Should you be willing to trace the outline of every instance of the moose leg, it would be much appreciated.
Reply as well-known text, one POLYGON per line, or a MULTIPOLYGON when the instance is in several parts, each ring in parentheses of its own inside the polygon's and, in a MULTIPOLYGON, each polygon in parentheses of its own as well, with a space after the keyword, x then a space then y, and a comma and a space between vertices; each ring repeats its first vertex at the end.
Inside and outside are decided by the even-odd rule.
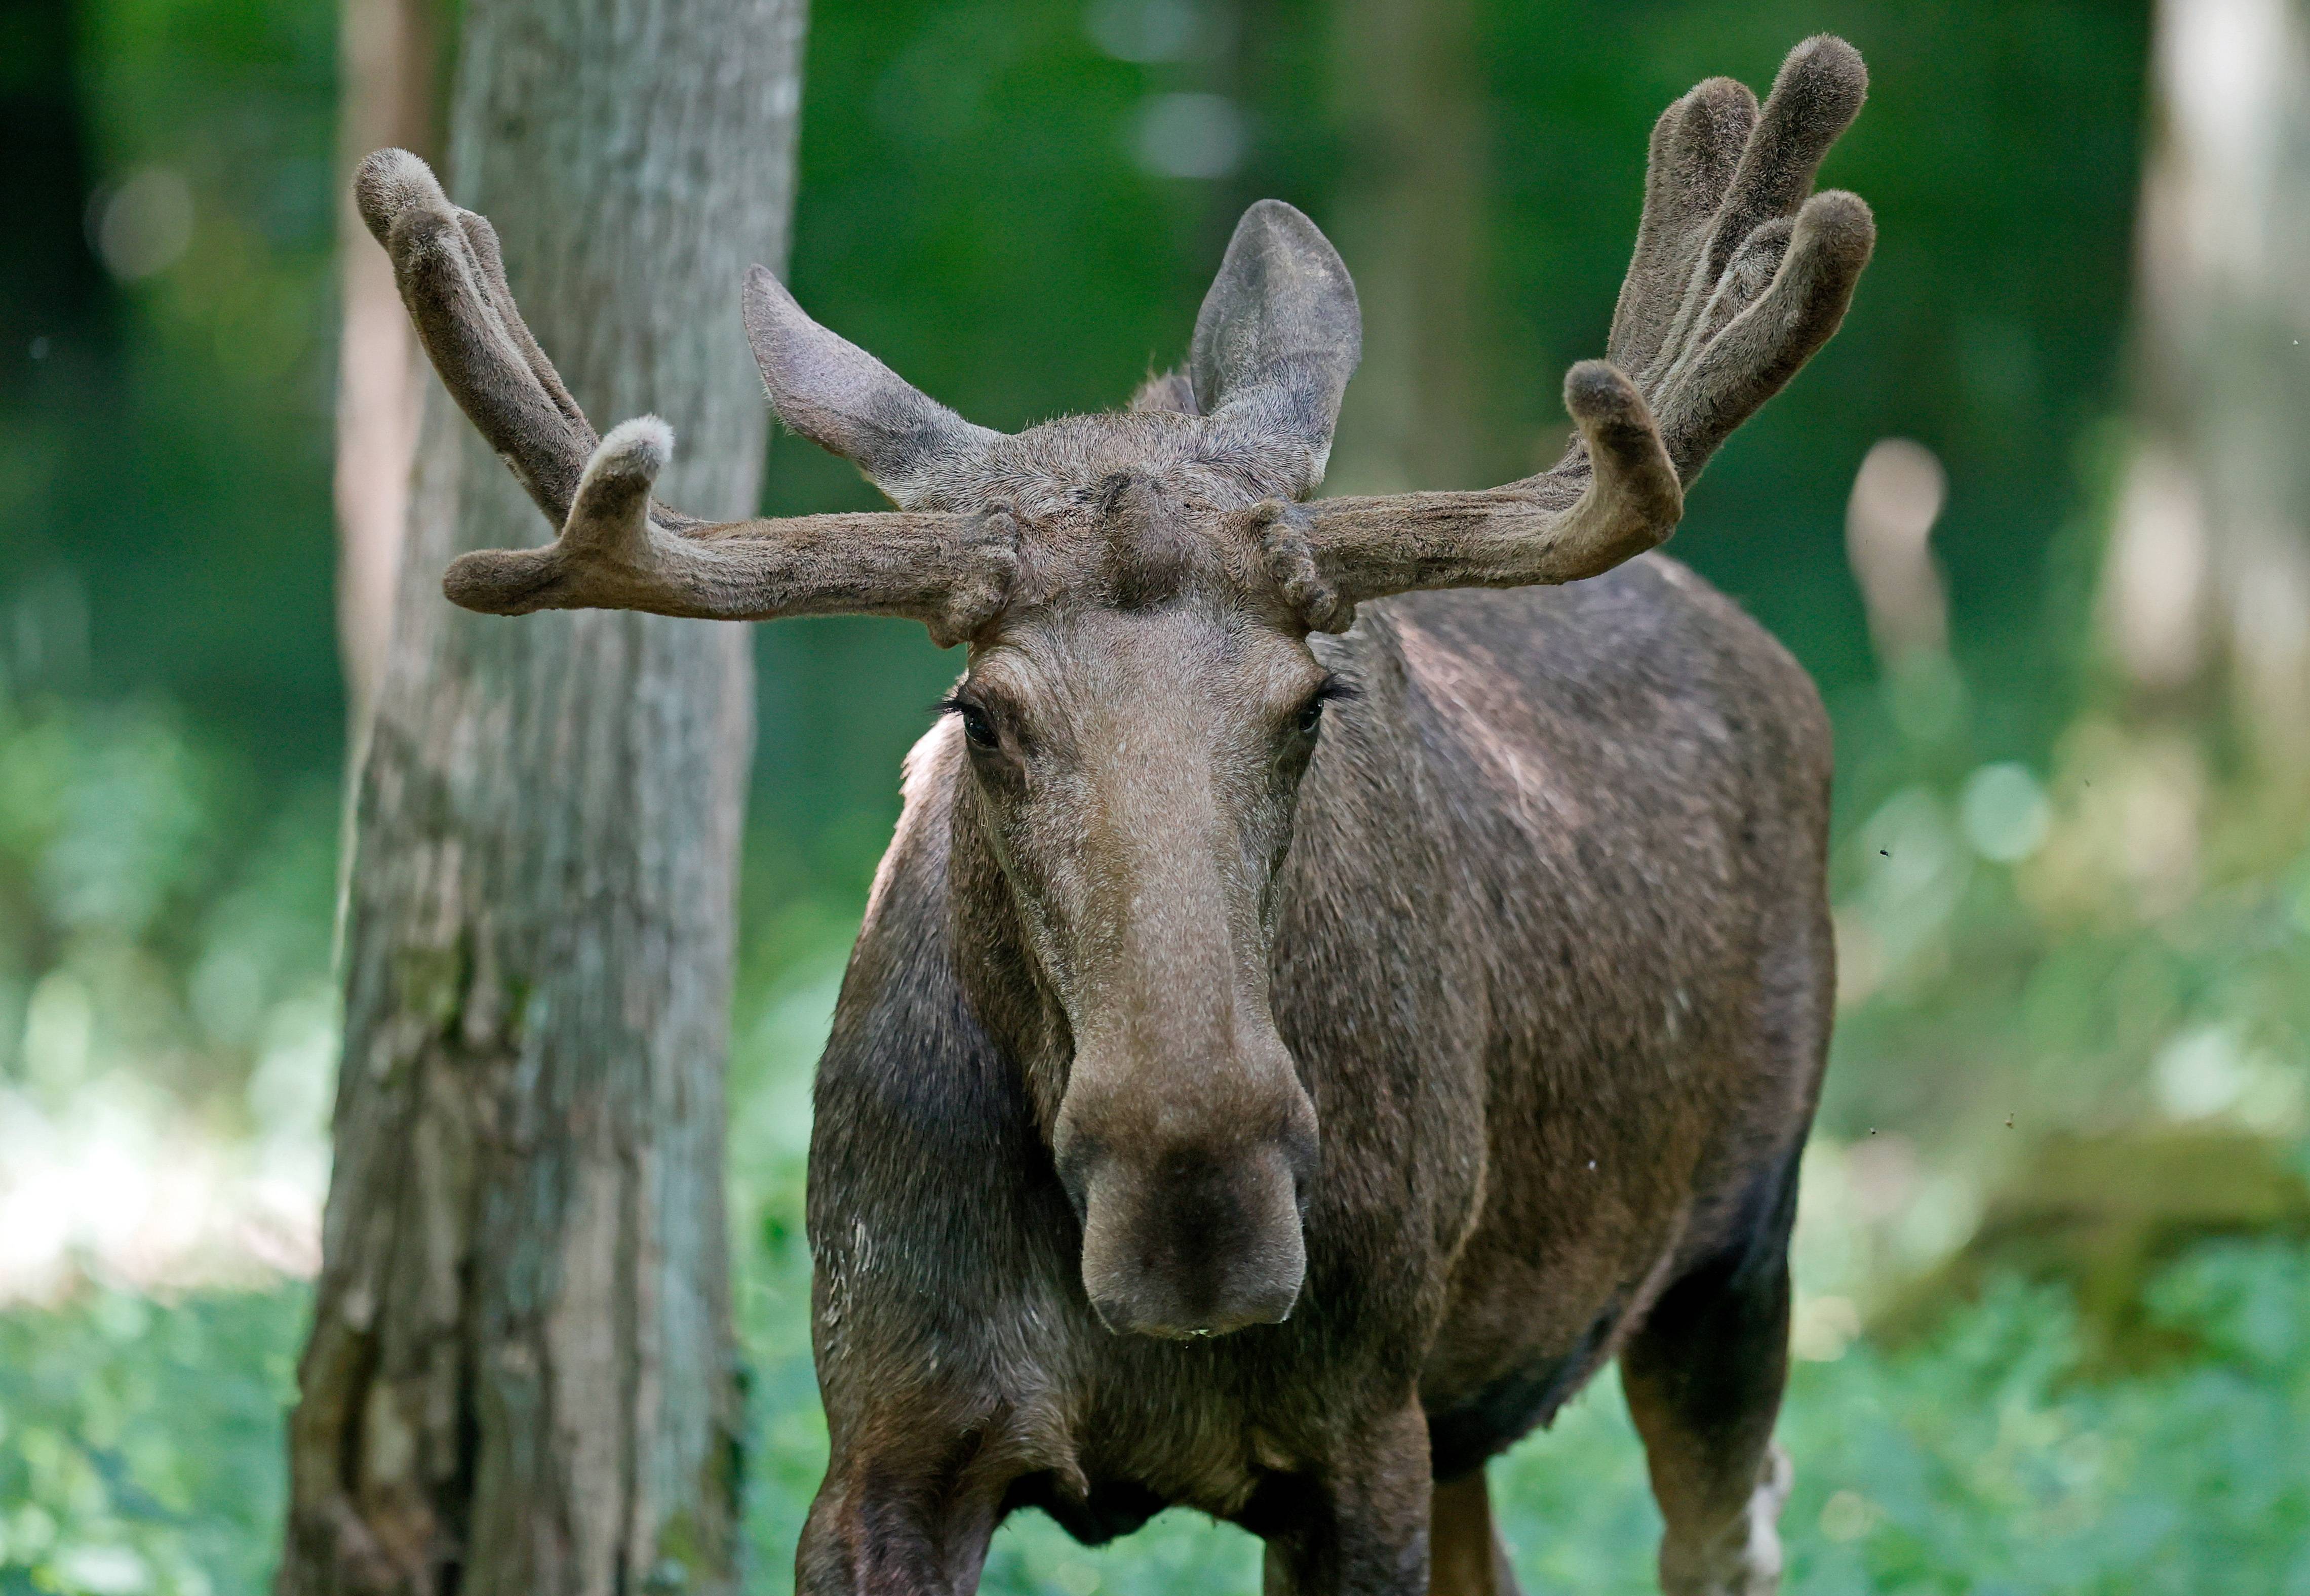
POLYGON ((1783 1557, 1776 1526, 1789 1489, 1791 1465, 1771 1436, 1785 1382, 1789 1291, 1785 1226, 1687 1277, 1666 1292, 1621 1355, 1624 1389, 1646 1450, 1653 1488, 1666 1523, 1658 1563, 1666 1596, 1771 1596, 1779 1587, 1783 1557))
POLYGON ((973 1596, 989 1543, 998 1521, 1003 1482, 984 1467, 977 1435, 962 1435, 945 1446, 908 1445, 902 1453, 836 1459, 813 1502, 797 1546, 795 1588, 798 1596, 973 1596))
POLYGON ((1416 1403, 1385 1420, 1321 1473, 1279 1479, 1263 1492, 1243 1522, 1265 1540, 1264 1596, 1428 1596, 1429 1570, 1429 1521, 1431 1479, 1425 1415, 1416 1403))
POLYGON ((1435 1484, 1432 1491, 1429 1596, 1519 1596, 1518 1587, 1493 1520, 1486 1472, 1481 1467, 1456 1479, 1435 1484))

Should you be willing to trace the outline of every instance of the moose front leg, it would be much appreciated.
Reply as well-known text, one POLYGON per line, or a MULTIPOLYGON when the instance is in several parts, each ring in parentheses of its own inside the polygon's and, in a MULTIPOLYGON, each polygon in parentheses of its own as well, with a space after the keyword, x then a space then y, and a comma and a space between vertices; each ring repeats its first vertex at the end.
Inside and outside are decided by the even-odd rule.
POLYGON ((1012 1471, 997 1465, 982 1431, 932 1422, 908 1435, 893 1435, 839 1449, 814 1500, 796 1548, 796 1596, 973 1596, 1012 1471))
POLYGON ((1265 1540, 1264 1596, 1428 1596, 1431 1480, 1426 1416, 1415 1402, 1385 1418, 1343 1448, 1322 1472, 1279 1478, 1264 1488, 1246 1524, 1265 1540))
POLYGON ((1519 1588, 1494 1521, 1485 1470, 1481 1467, 1456 1479, 1434 1485, 1431 1511, 1429 1596, 1519 1596, 1519 1588))

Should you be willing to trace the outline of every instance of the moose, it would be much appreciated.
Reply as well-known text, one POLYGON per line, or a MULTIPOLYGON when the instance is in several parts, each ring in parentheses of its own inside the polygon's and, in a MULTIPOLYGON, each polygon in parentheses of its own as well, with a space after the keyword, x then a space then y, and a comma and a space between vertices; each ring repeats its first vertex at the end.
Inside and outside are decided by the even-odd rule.
POLYGON ((519 317, 489 222, 453 205, 415 156, 383 150, 363 163, 357 195, 445 386, 559 532, 550 545, 464 554, 443 580, 456 604, 499 615, 587 606, 739 620, 832 612, 910 616, 968 665, 904 768, 902 817, 873 886, 816 1081, 808 1193, 814 1345, 832 1452, 796 1555, 802 1592, 968 1596, 997 1524, 1029 1505, 1096 1544, 1183 1504, 1258 1534, 1270 1592, 1508 1596, 1483 1470, 1617 1357, 1665 1525, 1658 1573, 1672 1596, 1774 1591, 1790 1465, 1771 1437, 1785 1384, 1796 1168, 1824 1068, 1834 984, 1824 878, 1830 735, 1815 689, 1767 632, 1683 567, 1656 554, 1710 454, 1834 334, 1875 240, 1866 204, 1812 183, 1867 87, 1859 54, 1826 35, 1792 51, 1765 102, 1729 78, 1700 82, 1656 123, 1637 242, 1602 359, 1572 367, 1563 394, 1577 433, 1555 469, 1491 490, 1316 499, 1361 328, 1343 262, 1300 212, 1270 200, 1245 213, 1197 317, 1185 369, 1151 379, 1125 409, 1003 434, 968 423, 809 317, 762 267, 743 284, 744 325, 784 424, 856 464, 895 510, 706 525, 651 499, 672 434, 650 416, 596 436, 519 317))

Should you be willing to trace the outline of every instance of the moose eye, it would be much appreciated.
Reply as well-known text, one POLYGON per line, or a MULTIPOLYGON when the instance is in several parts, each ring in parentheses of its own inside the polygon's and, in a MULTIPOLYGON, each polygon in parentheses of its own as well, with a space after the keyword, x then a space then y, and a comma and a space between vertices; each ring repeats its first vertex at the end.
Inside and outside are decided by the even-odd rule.
POLYGON ((971 745, 983 750, 992 750, 999 745, 999 737, 994 724, 983 709, 975 704, 957 703, 955 711, 961 722, 966 739, 971 745))
POLYGON ((1333 700, 1348 699, 1359 696, 1359 690, 1353 681, 1335 673, 1325 678, 1302 706, 1296 717, 1296 727, 1301 737, 1313 738, 1320 729, 1324 717, 1325 705, 1333 700))
POLYGON ((994 723, 982 706, 958 695, 951 695, 932 707, 934 714, 952 714, 960 721, 967 742, 977 750, 989 750, 998 748, 1000 740, 994 723))

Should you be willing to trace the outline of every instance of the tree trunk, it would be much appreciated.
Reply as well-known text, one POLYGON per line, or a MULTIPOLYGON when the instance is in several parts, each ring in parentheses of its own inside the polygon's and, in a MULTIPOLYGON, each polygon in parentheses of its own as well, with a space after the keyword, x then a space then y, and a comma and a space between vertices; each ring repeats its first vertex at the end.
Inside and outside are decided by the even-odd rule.
POLYGON ((2140 221, 2138 439, 2115 525, 2104 593, 2106 629, 2137 692, 2154 714, 2162 705, 2184 716, 2201 711, 2207 688, 2227 690, 2249 742, 2273 772, 2297 776, 2310 760, 2310 8, 2300 0, 2161 0, 2156 14, 2154 123, 2140 221))
MULTIPOLYGON (((430 379, 394 634, 356 796, 355 854, 345 911, 346 1022, 323 1269, 291 1435, 291 1502, 281 1592, 459 1592, 464 1596, 730 1590, 734 1587, 742 1418, 730 1317, 723 1190, 723 1089, 739 837, 752 713, 747 634, 742 628, 603 612, 491 620, 450 609, 438 589, 444 564, 465 548, 539 542, 549 533, 507 471, 430 379)), ((496 222, 516 296, 578 400, 601 423, 655 409, 681 434, 666 497, 698 514, 733 517, 753 510, 768 419, 736 315, 740 274, 750 260, 781 261, 790 206, 803 4, 793 0, 466 0, 450 126, 449 192, 496 222)))
POLYGON ((1349 162, 1333 225, 1358 289, 1363 314, 1363 360, 1342 408, 1329 491, 1358 493, 1475 487, 1481 447, 1475 349, 1482 247, 1483 91, 1472 0, 1346 0, 1334 10, 1333 76, 1349 162))
POLYGON ((374 149, 398 145, 433 161, 439 142, 434 93, 437 0, 343 0, 340 7, 338 229, 343 317, 339 358, 334 491, 340 551, 336 587, 339 638, 355 759, 386 662, 421 403, 425 362, 396 291, 390 261, 371 241, 352 200, 351 176, 358 161, 374 149))

